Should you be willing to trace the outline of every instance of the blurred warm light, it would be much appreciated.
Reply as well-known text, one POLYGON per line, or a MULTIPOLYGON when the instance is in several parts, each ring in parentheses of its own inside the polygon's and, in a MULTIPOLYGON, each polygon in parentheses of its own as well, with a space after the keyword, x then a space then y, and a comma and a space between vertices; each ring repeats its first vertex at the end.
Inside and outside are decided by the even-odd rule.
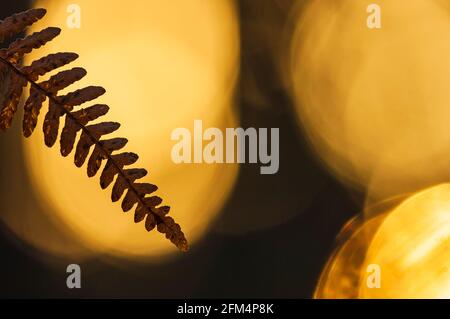
POLYGON ((381 268, 381 289, 368 289, 366 285, 360 285, 360 296, 366 298, 450 298, 450 184, 443 184, 417 194, 407 200, 389 214, 375 235, 368 249, 365 264, 378 264, 381 268))
MULTIPOLYGON (((108 93, 97 102, 112 106, 107 119, 122 122, 119 134, 130 139, 126 149, 141 155, 137 165, 150 169, 146 180, 159 186, 158 194, 172 207, 171 214, 182 227, 191 244, 203 235, 223 204, 237 175, 237 165, 176 165, 171 161, 170 152, 174 142, 170 140, 172 130, 178 127, 192 128, 194 119, 202 119, 205 127, 236 127, 236 117, 232 108, 232 92, 238 70, 238 24, 233 1, 228 0, 202 1, 198 0, 184 1, 133 1, 125 10, 121 1, 76 1, 81 9, 81 29, 70 29, 66 27, 67 7, 72 1, 37 1, 35 6, 47 8, 48 16, 34 30, 47 25, 61 26, 63 30, 61 37, 29 57, 28 62, 47 53, 62 51, 74 51, 81 55, 75 64, 88 69, 88 76, 69 90, 73 90, 84 85, 103 85, 108 93)), ((135 225, 131 213, 122 213, 119 204, 111 204, 110 191, 102 191, 98 184, 98 177, 89 180, 84 169, 76 169, 71 158, 61 158, 57 146, 50 150, 44 147, 42 130, 37 130, 33 137, 24 143, 25 155, 31 179, 47 214, 39 218, 50 218, 76 241, 88 250, 120 256, 160 257, 177 251, 175 247, 156 231, 148 234, 143 225, 135 225)), ((20 232, 25 239, 40 248, 59 254, 74 254, 66 245, 61 245, 56 238, 45 237, 46 228, 29 232, 20 232)), ((7 215, 7 222, 17 234, 20 217, 7 215)))
POLYGON ((382 9, 382 29, 367 29, 366 22, 368 15, 365 8, 374 1, 362 0, 349 1, 329 0, 325 1, 309 1, 297 23, 296 30, 292 40, 291 69, 292 88, 299 121, 322 159, 340 178, 356 186, 369 186, 370 196, 375 202, 397 194, 414 191, 448 180, 450 176, 447 164, 450 158, 450 127, 447 122, 450 115, 450 91, 447 86, 450 81, 450 43, 446 40, 450 35, 450 22, 447 11, 441 1, 425 0, 411 0, 406 6, 403 0, 381 0, 376 2, 382 9))
POLYGON ((360 281, 360 276, 365 254, 367 250, 367 246, 380 223, 385 216, 381 214, 367 221, 364 216, 359 217, 352 220, 343 228, 338 238, 339 245, 334 253, 330 258, 322 273, 314 295, 315 298, 326 299, 338 299, 359 298, 358 289, 360 281))
POLYGON ((450 252, 448 248, 450 244, 450 184, 441 184, 418 193, 410 197, 388 213, 379 215, 368 220, 346 233, 350 234, 330 260, 323 274, 315 295, 318 298, 450 298, 450 252), (380 288, 369 288, 367 284, 368 269, 369 265, 378 265, 380 270, 380 288))

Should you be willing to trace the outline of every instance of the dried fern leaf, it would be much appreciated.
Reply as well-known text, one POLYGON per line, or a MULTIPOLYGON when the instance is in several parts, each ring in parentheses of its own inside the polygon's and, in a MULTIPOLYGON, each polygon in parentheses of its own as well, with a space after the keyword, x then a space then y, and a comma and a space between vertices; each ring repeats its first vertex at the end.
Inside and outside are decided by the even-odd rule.
POLYGON ((10 87, 11 71, 11 69, 5 65, 1 63, 0 64, 0 106, 3 105, 10 87))
POLYGON ((100 185, 102 189, 106 189, 113 181, 115 177, 119 172, 121 170, 126 166, 134 164, 138 159, 138 155, 134 153, 120 153, 122 154, 112 155, 108 161, 100 177, 100 185))
POLYGON ((70 154, 73 148, 75 141, 77 132, 82 129, 81 128, 80 124, 84 126, 89 122, 94 120, 104 115, 109 111, 109 106, 101 104, 97 104, 90 107, 71 113, 71 116, 66 116, 65 125, 61 134, 60 145, 61 156, 66 156, 70 154))
POLYGON ((107 158, 113 151, 117 151, 123 148, 127 144, 128 140, 124 138, 112 138, 114 139, 104 140, 100 141, 100 144, 96 145, 92 153, 88 163, 87 169, 87 173, 88 177, 94 177, 99 170, 103 160, 107 158))
POLYGON ((113 187, 111 199, 114 202, 118 201, 122 196, 126 189, 130 188, 133 184, 135 180, 143 178, 147 175, 147 171, 144 169, 132 168, 134 169, 127 169, 123 170, 124 174, 118 176, 115 183, 113 187))
MULTIPOLYGON (((154 216, 150 214, 143 214, 144 215, 139 215, 139 217, 137 218, 135 217, 135 221, 139 219, 143 220, 144 218, 146 219, 145 223, 145 227, 147 231, 151 231, 155 228, 157 224, 156 220, 154 216)), ((136 212, 136 214, 135 216, 138 214, 136 212)), ((141 214, 143 213, 139 213, 141 214)))
POLYGON ((7 90, 6 97, 3 103, 3 107, 0 113, 0 129, 5 130, 11 126, 13 118, 16 112, 23 89, 27 85, 27 80, 13 72, 10 74, 10 78, 9 89, 7 90))
MULTIPOLYGON (((39 78, 70 63, 78 58, 78 54, 69 52, 51 54, 32 62, 30 66, 21 66, 20 61, 26 54, 52 40, 60 33, 61 29, 50 27, 24 38, 15 40, 7 49, 0 50, 0 94, 1 98, 0 128, 4 130, 10 127, 18 106, 24 87, 30 85, 29 97, 24 104, 23 135, 29 138, 35 129, 44 102, 48 99, 49 105, 44 119, 43 128, 45 144, 49 147, 53 146, 58 138, 60 119, 65 116, 65 122, 60 138, 60 151, 62 156, 67 156, 73 151, 76 142, 74 162, 77 167, 83 166, 92 147, 94 147, 87 164, 87 175, 92 178, 100 170, 103 160, 107 160, 100 177, 100 186, 103 190, 113 183, 111 198, 113 202, 119 201, 126 192, 121 205, 123 211, 128 212, 136 205, 134 220, 137 223, 145 219, 145 227, 147 231, 156 229, 180 249, 185 252, 188 248, 187 241, 179 225, 170 217, 166 216, 171 209, 167 206, 160 206, 163 200, 157 196, 146 196, 154 193, 158 189, 154 184, 136 182, 147 175, 146 169, 127 167, 136 163, 139 155, 130 152, 116 153, 124 148, 128 140, 121 137, 103 139, 103 136, 113 133, 119 129, 120 123, 113 122, 89 123, 107 114, 109 107, 100 103, 76 111, 72 108, 96 99, 105 93, 105 88, 98 86, 89 86, 61 96, 57 93, 83 78, 87 73, 84 69, 78 67, 62 71, 52 76, 46 81, 38 83, 39 78), (77 136, 81 130, 81 134, 76 144, 77 136)), ((11 36, 18 34, 45 15, 45 9, 33 9, 12 16, 0 22, 0 42, 11 36)))
POLYGON ((0 57, 12 63, 18 63, 21 58, 27 53, 42 46, 46 43, 50 41, 60 34, 61 30, 62 29, 50 27, 35 33, 23 39, 19 39, 14 42, 10 45, 8 49, 4 49, 0 50, 0 57))
POLYGON ((12 36, 20 33, 27 27, 31 25, 43 17, 46 13, 45 9, 40 8, 38 9, 33 9, 23 12, 15 14, 7 18, 0 22, 0 42, 2 42, 6 39, 12 36))
POLYGON ((43 102, 46 100, 46 96, 39 91, 33 87, 31 87, 29 96, 24 106, 23 130, 23 132, 25 137, 29 137, 33 132, 37 124, 39 114, 42 107, 43 102))
POLYGON ((69 53, 65 52, 67 53, 62 53, 50 54, 44 57, 32 62, 30 66, 23 67, 21 70, 27 77, 33 81, 37 81, 39 77, 70 63, 77 59, 79 56, 75 53, 69 53))
MULTIPOLYGON (((142 197, 148 194, 152 194, 153 193, 158 189, 156 185, 145 183, 135 183, 134 186, 138 193, 138 194, 135 193, 129 190, 128 191, 122 203, 122 209, 125 213, 132 209, 134 205, 138 203, 139 200, 138 195, 142 197)), ((150 206, 156 206, 160 204, 159 202, 158 204, 152 205, 150 206)))
POLYGON ((42 88, 53 94, 55 94, 59 91, 80 80, 87 74, 86 70, 82 68, 73 68, 73 69, 62 71, 57 74, 52 76, 48 81, 43 82, 39 84, 42 88))
MULTIPOLYGON (((82 134, 77 145, 75 156, 75 166, 80 167, 83 165, 88 154, 91 146, 95 144, 102 136, 112 133, 117 130, 120 126, 120 124, 115 122, 104 122, 98 124, 87 126, 85 132, 84 130, 82 134)), ((98 142, 99 147, 103 148, 100 142, 98 142)))
POLYGON ((77 106, 89 101, 96 99, 102 95, 106 92, 104 88, 99 86, 89 86, 70 93, 64 96, 57 97, 58 102, 62 105, 72 107, 77 106))

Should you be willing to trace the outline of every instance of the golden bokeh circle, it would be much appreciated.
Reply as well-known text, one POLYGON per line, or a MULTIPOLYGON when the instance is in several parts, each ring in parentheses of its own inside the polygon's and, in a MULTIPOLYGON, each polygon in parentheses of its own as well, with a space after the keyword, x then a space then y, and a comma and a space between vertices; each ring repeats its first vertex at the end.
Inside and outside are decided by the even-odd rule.
POLYGON ((450 241, 450 184, 441 184, 421 191, 408 197, 395 207, 386 211, 381 210, 369 218, 365 215, 361 215, 350 222, 344 227, 339 238, 339 243, 334 254, 330 258, 322 274, 315 293, 315 298, 450 298, 450 254, 448 248, 450 241), (374 285, 374 276, 378 276, 377 281, 379 285, 374 285), (373 269, 378 268, 377 274, 373 269))
MULTIPOLYGON (((48 16, 32 27, 32 32, 52 24, 63 29, 60 37, 28 56, 26 63, 46 54, 62 51, 75 51, 81 56, 72 66, 81 66, 89 70, 86 78, 70 87, 70 91, 88 85, 102 85, 108 92, 96 102, 110 105, 111 109, 105 119, 122 123, 117 136, 125 136, 129 141, 125 150, 136 152, 140 157, 137 165, 149 169, 149 175, 143 180, 159 185, 158 193, 172 209, 171 214, 182 227, 191 244, 201 238, 220 210, 237 176, 238 165, 202 164, 175 165, 171 159, 171 148, 176 142, 170 140, 172 130, 183 126, 192 130, 194 120, 203 120, 203 127, 235 127, 237 120, 232 101, 233 88, 237 76, 239 47, 238 24, 233 1, 224 0, 205 3, 201 1, 134 1, 131 10, 124 10, 120 1, 76 1, 81 10, 81 29, 70 29, 65 21, 70 14, 66 11, 71 1, 41 1, 35 3, 35 7, 46 7, 48 16)), ((46 214, 40 218, 50 218, 75 243, 91 253, 101 253, 124 257, 139 257, 156 261, 177 251, 169 241, 155 231, 148 234, 142 224, 134 225, 132 213, 123 213, 119 204, 110 202, 110 190, 100 190, 98 177, 87 179, 86 168, 78 169, 73 165, 73 154, 64 159, 59 153, 59 145, 47 150, 43 143, 42 114, 34 135, 23 144, 30 180, 46 214)), ((47 238, 44 227, 37 232, 21 232, 22 238, 37 247, 59 255, 71 256, 79 253, 58 242, 58 238, 47 238)), ((10 214, 5 217, 6 224, 13 228, 18 217, 10 214)))
POLYGON ((353 186, 364 189, 369 188, 370 196, 382 200, 395 195, 420 189, 449 179, 448 169, 442 163, 448 162, 450 151, 450 127, 447 120, 450 116, 450 92, 447 87, 450 77, 450 43, 446 40, 450 35, 450 22, 447 12, 439 2, 427 0, 412 0, 406 6, 402 0, 383 0, 376 2, 381 8, 381 29, 369 29, 366 22, 369 15, 366 7, 372 2, 363 0, 351 1, 309 1, 297 21, 297 26, 292 41, 290 73, 296 112, 299 124, 305 131, 313 147, 321 159, 340 179, 353 186), (396 181, 386 188, 388 180, 396 181))

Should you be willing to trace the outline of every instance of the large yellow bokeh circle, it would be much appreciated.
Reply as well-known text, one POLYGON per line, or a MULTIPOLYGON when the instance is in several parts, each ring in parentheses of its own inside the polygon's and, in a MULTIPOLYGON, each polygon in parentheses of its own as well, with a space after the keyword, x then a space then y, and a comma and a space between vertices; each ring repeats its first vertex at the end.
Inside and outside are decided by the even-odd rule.
POLYGON ((449 178, 447 166, 450 150, 450 127, 447 122, 450 115, 450 91, 448 85, 450 78, 450 44, 447 40, 450 35, 450 23, 447 9, 437 0, 411 0, 406 6, 403 0, 381 0, 376 2, 381 9, 381 29, 371 29, 367 27, 368 7, 373 1, 362 0, 348 1, 329 0, 325 1, 308 1, 298 21, 292 42, 290 74, 298 119, 320 157, 342 180, 362 188, 369 186, 370 195, 382 200, 401 193, 418 190, 449 178), (387 187, 390 181, 396 181, 387 187))
MULTIPOLYGON (((232 108, 232 92, 238 69, 238 28, 233 1, 135 1, 125 11, 121 1, 77 1, 81 14, 81 29, 69 29, 66 24, 68 6, 72 1, 39 1, 34 5, 48 9, 47 17, 36 25, 33 31, 48 25, 59 26, 64 30, 59 38, 29 56, 26 63, 45 54, 61 51, 75 51, 81 56, 72 66, 82 66, 88 70, 88 76, 69 90, 88 85, 103 85, 108 93, 96 102, 109 104, 111 109, 105 119, 121 122, 122 126, 116 135, 130 139, 126 149, 141 155, 137 165, 148 169, 150 174, 143 180, 159 185, 158 195, 172 208, 171 215, 181 225, 191 244, 200 238, 219 211, 237 176, 237 165, 175 165, 170 158, 171 148, 175 142, 170 140, 172 130, 178 127, 192 128, 194 119, 203 120, 203 127, 232 127, 236 125, 236 116, 232 108)), ((88 180, 85 168, 77 169, 73 163, 73 154, 66 159, 61 157, 57 146, 49 150, 43 146, 42 117, 35 134, 23 144, 31 180, 50 219, 55 219, 89 250, 120 256, 160 257, 177 251, 170 242, 157 232, 147 233, 142 224, 134 225, 132 213, 122 213, 119 204, 111 204, 110 190, 101 191, 97 177, 88 180)), ((64 255, 64 246, 53 250, 64 255)), ((40 248, 45 248, 45 243, 39 243, 40 248)))
POLYGON ((409 198, 396 208, 386 217, 370 242, 362 269, 359 290, 359 297, 364 298, 450 298, 450 184, 442 184, 418 193, 409 198), (375 288, 367 284, 368 270, 370 265, 377 265, 380 270, 380 286, 375 288))
POLYGON ((372 218, 362 215, 345 226, 339 236, 340 242, 335 252, 330 258, 322 274, 314 296, 320 298, 450 298, 450 220, 450 183, 438 185, 421 191, 404 199, 398 198, 375 207, 374 211, 379 213, 372 214, 372 218), (394 208, 386 208, 400 201, 394 208))

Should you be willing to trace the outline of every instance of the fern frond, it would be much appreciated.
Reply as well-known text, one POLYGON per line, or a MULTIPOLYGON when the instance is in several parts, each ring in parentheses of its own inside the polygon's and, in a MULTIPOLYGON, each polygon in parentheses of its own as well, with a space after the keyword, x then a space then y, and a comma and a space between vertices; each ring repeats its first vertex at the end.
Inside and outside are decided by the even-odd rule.
MULTIPOLYGON (((184 252, 188 249, 187 241, 180 227, 168 214, 171 209, 167 206, 160 206, 163 200, 157 196, 151 196, 158 188, 153 184, 136 182, 147 175, 147 170, 139 168, 130 168, 138 159, 138 155, 128 152, 118 152, 126 146, 128 140, 120 137, 112 138, 103 138, 119 129, 120 124, 115 122, 104 122, 89 125, 89 123, 105 115, 110 110, 107 105, 97 104, 74 111, 74 108, 96 99, 105 93, 105 88, 98 86, 90 86, 59 96, 60 91, 83 78, 87 74, 86 70, 78 67, 62 71, 52 76, 46 81, 38 82, 40 77, 72 62, 79 57, 76 53, 61 53, 51 54, 37 60, 26 66, 21 66, 20 62, 24 55, 52 40, 60 33, 61 29, 50 27, 23 38, 15 40, 8 48, 0 50, 0 79, 3 83, 4 93, 0 115, 0 127, 3 131, 9 128, 16 113, 23 90, 29 83, 30 87, 29 97, 24 104, 23 133, 25 137, 31 136, 37 124, 38 118, 44 102, 48 100, 48 109, 43 123, 44 143, 51 148, 57 141, 61 118, 66 117, 60 138, 60 151, 62 156, 68 156, 75 149, 74 163, 78 167, 82 167, 86 161, 92 147, 94 148, 87 162, 87 176, 92 177, 98 173, 104 159, 106 164, 100 176, 100 186, 103 190, 113 183, 111 201, 117 202, 126 194, 121 205, 123 211, 128 212, 136 205, 134 220, 137 224, 145 219, 145 227, 148 232, 156 227, 159 232, 164 233, 169 240, 184 252), (75 147, 77 135, 81 130, 81 135, 75 147)), ((0 42, 23 31, 27 27, 42 18, 46 13, 45 9, 33 9, 14 15, 0 22, 0 42)))
POLYGON ((0 22, 0 42, 3 42, 4 40, 21 32, 27 27, 31 25, 43 17, 46 13, 45 9, 40 8, 38 9, 33 9, 23 12, 15 14, 7 18, 0 22))

